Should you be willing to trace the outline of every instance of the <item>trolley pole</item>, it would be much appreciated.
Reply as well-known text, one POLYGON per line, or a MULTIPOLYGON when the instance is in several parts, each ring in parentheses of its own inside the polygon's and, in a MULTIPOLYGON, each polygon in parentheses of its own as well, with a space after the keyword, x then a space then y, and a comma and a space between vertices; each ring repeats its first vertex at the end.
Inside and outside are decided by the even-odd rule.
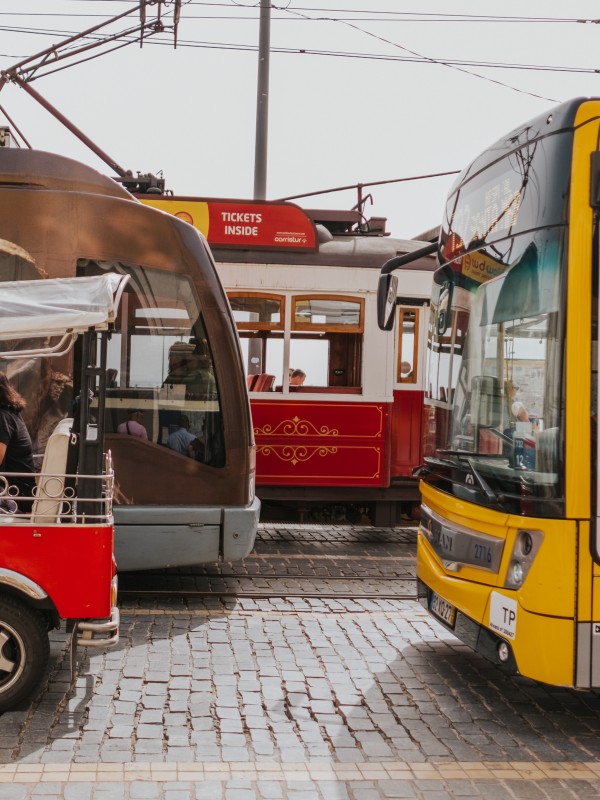
POLYGON ((259 52, 258 70, 255 154, 254 199, 259 200, 266 200, 267 159, 268 117, 269 73, 270 37, 271 0, 261 0, 260 7, 259 52))

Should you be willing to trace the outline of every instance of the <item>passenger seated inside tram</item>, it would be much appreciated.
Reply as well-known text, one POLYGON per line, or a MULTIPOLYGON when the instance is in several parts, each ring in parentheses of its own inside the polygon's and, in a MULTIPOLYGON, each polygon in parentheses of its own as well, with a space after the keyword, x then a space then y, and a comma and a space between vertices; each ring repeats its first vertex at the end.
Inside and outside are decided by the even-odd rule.
POLYGON ((289 381, 290 386, 300 386, 304 384, 306 377, 306 373, 300 369, 294 369, 291 374, 289 381))
POLYGON ((117 429, 117 433, 136 437, 146 441, 148 440, 148 433, 143 423, 144 413, 140 408, 130 408, 127 413, 127 420, 121 423, 117 429))
POLYGON ((183 455, 187 455, 193 457, 193 453, 189 451, 189 446, 196 441, 196 435, 190 431, 190 421, 187 415, 181 414, 179 420, 179 426, 177 430, 170 434, 167 440, 167 447, 183 455))

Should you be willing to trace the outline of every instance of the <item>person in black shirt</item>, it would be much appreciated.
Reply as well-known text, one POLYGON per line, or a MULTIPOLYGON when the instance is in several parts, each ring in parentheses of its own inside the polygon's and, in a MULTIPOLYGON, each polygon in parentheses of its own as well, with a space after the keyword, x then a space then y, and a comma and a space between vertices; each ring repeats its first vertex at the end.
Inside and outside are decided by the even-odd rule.
MULTIPOLYGON (((31 438, 21 416, 21 412, 25 405, 25 400, 14 388, 6 376, 0 373, 0 473, 34 473, 31 438)), ((35 478, 32 474, 15 477, 7 475, 5 479, 10 489, 9 494, 17 503, 19 511, 26 513, 31 511, 32 503, 31 499, 35 485, 35 478), (14 494, 17 489, 19 494, 14 494)), ((4 481, 0 481, 0 493, 4 493, 5 486, 4 481)))

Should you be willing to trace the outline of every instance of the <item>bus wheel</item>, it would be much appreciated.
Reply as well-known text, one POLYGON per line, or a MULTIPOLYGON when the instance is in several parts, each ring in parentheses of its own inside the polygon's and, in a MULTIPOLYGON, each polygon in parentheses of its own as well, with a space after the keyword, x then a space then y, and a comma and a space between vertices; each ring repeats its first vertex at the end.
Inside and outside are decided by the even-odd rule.
POLYGON ((44 674, 49 659, 49 644, 47 627, 42 616, 12 597, 2 597, 0 601, 0 712, 11 709, 31 694, 44 674))

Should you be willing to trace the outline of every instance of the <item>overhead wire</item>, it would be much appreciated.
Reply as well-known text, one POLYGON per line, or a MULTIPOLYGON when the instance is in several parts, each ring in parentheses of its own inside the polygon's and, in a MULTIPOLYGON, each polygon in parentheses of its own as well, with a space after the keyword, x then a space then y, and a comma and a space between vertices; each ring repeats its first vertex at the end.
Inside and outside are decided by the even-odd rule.
MULTIPOLYGON (((386 37, 374 33, 352 22, 338 20, 332 17, 329 21, 338 22, 343 25, 360 32, 381 42, 409 53, 413 56, 426 59, 432 63, 447 67, 472 76, 485 81, 499 85, 510 90, 540 99, 547 100, 551 102, 557 102, 556 99, 525 90, 511 85, 499 80, 484 76, 458 65, 443 59, 438 59, 426 56, 396 42, 394 42, 386 37)), ((303 17, 302 13, 290 9, 286 9, 287 13, 303 17)))
MULTIPOLYGON (((307 7, 300 9, 273 5, 273 10, 280 12, 279 20, 290 19, 295 21, 336 23, 344 25, 389 46, 402 50, 406 55, 378 54, 304 48, 272 47, 274 53, 312 55, 330 57, 431 64, 451 68, 469 75, 536 98, 553 101, 553 99, 521 89, 504 82, 473 72, 471 68, 478 68, 565 72, 597 74, 600 70, 591 68, 564 67, 545 65, 474 61, 459 59, 440 59, 424 55, 386 37, 361 27, 357 22, 387 22, 391 21, 408 22, 464 22, 575 23, 599 24, 600 20, 570 18, 534 17, 506 17, 486 15, 466 15, 379 11, 373 10, 335 9, 336 16, 322 17, 313 17, 301 12, 331 12, 328 8, 307 7), (372 16, 348 18, 337 16, 341 13, 368 14, 372 16)), ((43 77, 100 57, 138 41, 138 37, 126 38, 130 31, 125 31, 126 40, 114 45, 115 35, 108 39, 114 46, 57 67, 50 63, 40 65, 38 77, 43 77)), ((258 46, 218 42, 207 42, 179 39, 178 46, 257 52, 258 46)), ((33 35, 71 36, 77 33, 38 28, 0 25, 0 31, 33 35)), ((95 17, 104 16, 94 13, 71 14, 51 12, 18 13, 2 11, 1 16, 95 17)), ((256 18, 206 15, 199 16, 187 15, 186 19, 247 20, 256 22, 256 18)), ((216 3, 187 0, 186 6, 231 8, 231 3, 216 3)), ((366 186, 408 180, 417 180, 433 177, 437 175, 424 175, 411 178, 402 178, 362 185, 366 186)), ((234 2, 235 7, 256 10, 258 4, 234 2)), ((157 46, 168 44, 158 39, 149 39, 145 44, 157 46)), ((88 35, 87 40, 103 40, 101 35, 88 35)), ((112 3, 122 0, 107 0, 112 3)))
MULTIPOLYGON (((304 11, 347 13, 351 14, 366 13, 377 15, 388 15, 400 18, 415 18, 415 21, 429 21, 429 17, 436 22, 457 21, 478 22, 514 22, 537 23, 543 22, 556 23, 570 22, 588 24, 600 24, 600 19, 596 18, 528 16, 518 15, 496 15, 458 14, 434 12, 388 11, 380 11, 369 8, 356 9, 346 8, 316 7, 306 6, 297 10, 304 11)), ((190 0, 189 5, 206 7, 231 8, 232 4, 241 8, 255 9, 258 5, 257 0, 244 3, 238 0, 226 2, 208 2, 204 0, 190 0)), ((67 0, 67 2, 89 4, 89 0, 67 0)), ((129 2, 129 0, 101 0, 105 3, 129 2)), ((280 6, 272 5, 273 9, 288 8, 280 6)))
MULTIPOLYGON (((322 56, 380 61, 395 61, 399 62, 440 64, 444 66, 465 66, 490 69, 503 69, 548 72, 557 72, 581 74, 600 74, 600 68, 518 63, 459 59, 440 59, 415 53, 402 45, 394 44, 399 48, 412 54, 405 56, 347 51, 325 50, 313 48, 289 47, 271 47, 272 52, 282 54, 293 54, 322 56)), ((258 45, 221 42, 211 42, 188 39, 178 39, 178 46, 205 49, 237 50, 241 52, 257 52, 258 45)), ((72 31, 16 28, 9 26, 0 26, 0 31, 12 32, 16 31, 34 35, 55 35, 70 36, 76 33, 72 31)), ((155 38, 144 43, 156 46, 172 46, 168 43, 155 38)), ((135 37, 132 42, 139 40, 135 37)), ((88 36, 89 40, 95 36, 88 36)))

